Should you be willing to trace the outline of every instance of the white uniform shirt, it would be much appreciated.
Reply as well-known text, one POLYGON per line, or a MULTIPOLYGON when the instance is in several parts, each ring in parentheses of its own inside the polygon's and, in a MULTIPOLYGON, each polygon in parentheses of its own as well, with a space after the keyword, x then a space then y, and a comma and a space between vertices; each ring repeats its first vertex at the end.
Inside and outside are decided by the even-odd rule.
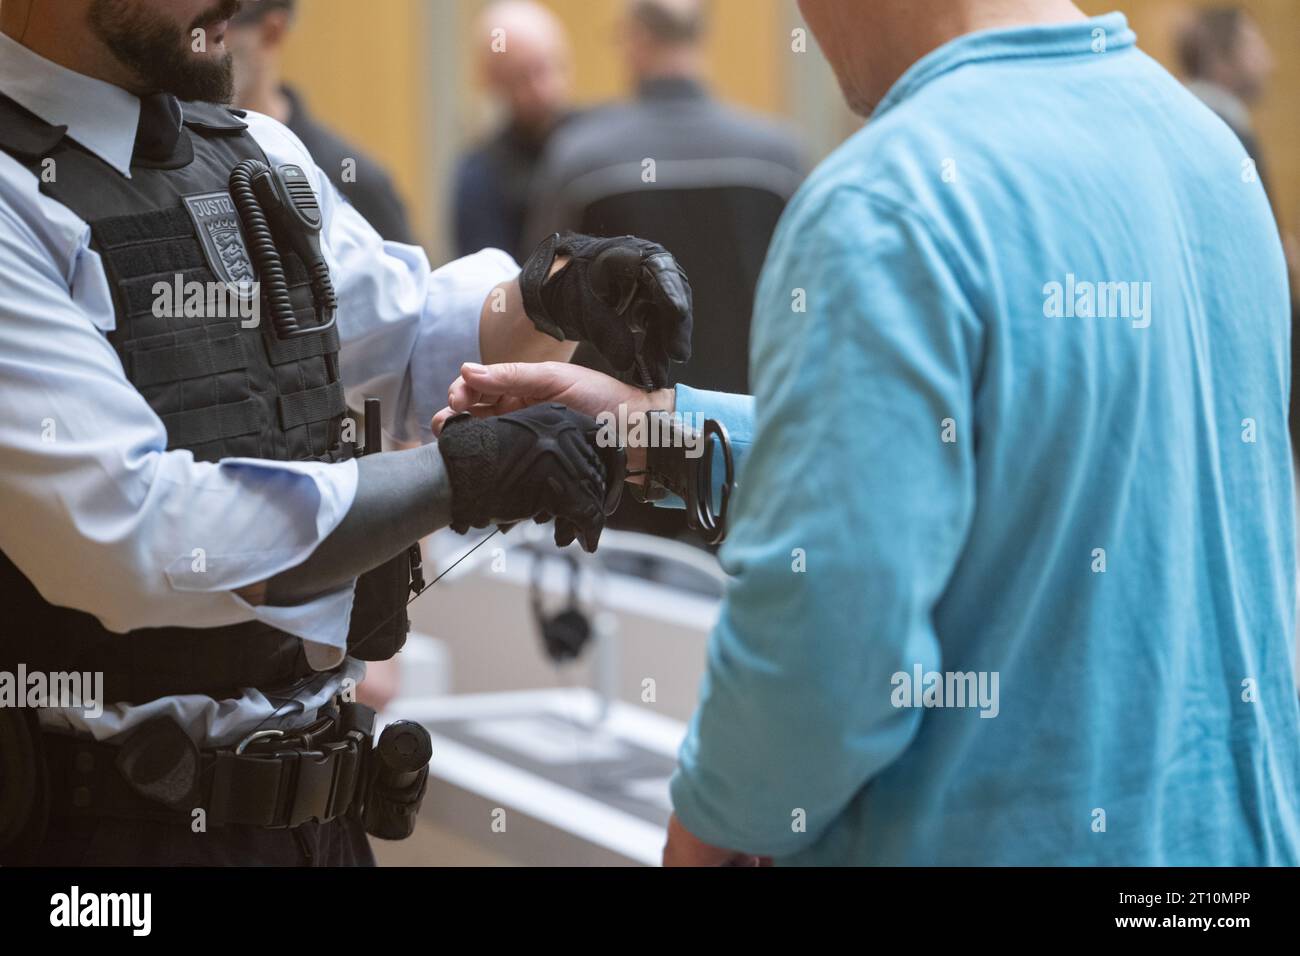
MULTIPOLYGON (((113 632, 160 626, 215 627, 260 619, 303 639, 312 664, 324 670, 343 657, 353 594, 351 585, 295 607, 252 607, 233 592, 300 564, 333 531, 352 504, 357 482, 356 463, 288 463, 249 459, 197 463, 187 450, 168 451, 164 424, 128 380, 106 334, 116 326, 111 294, 99 255, 89 247, 90 227, 62 204, 41 194, 37 177, 11 157, 0 155, 0 548, 52 603, 91 613, 113 632)), ((249 113, 249 130, 273 165, 293 163, 307 171, 323 213, 322 243, 339 300, 340 368, 351 405, 373 396, 382 399, 388 433, 400 440, 432 440, 428 425, 462 362, 479 360, 477 323, 490 289, 519 271, 508 254, 490 249, 432 271, 422 249, 384 241, 338 193, 291 131, 268 117, 249 113)), ((140 110, 139 99, 119 88, 60 67, 0 33, 0 91, 48 123, 67 126, 67 135, 127 177, 140 110)), ((232 701, 196 696, 171 697, 136 707, 117 706, 92 719, 75 709, 44 711, 42 722, 108 738, 160 713, 171 712, 196 740, 228 743, 260 725, 267 728, 307 720, 347 676, 358 680, 363 666, 350 660, 340 672, 320 675, 286 706, 251 689, 232 701)))

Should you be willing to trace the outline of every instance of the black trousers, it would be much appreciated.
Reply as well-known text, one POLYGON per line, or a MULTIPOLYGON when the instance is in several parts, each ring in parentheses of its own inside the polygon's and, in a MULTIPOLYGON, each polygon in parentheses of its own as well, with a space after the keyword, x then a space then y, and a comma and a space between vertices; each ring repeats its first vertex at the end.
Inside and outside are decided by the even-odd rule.
POLYGON ((349 814, 324 824, 308 823, 291 830, 236 826, 214 828, 205 833, 195 833, 185 824, 103 818, 51 820, 43 843, 22 862, 28 865, 68 867, 107 866, 375 866, 375 862, 363 825, 349 814))

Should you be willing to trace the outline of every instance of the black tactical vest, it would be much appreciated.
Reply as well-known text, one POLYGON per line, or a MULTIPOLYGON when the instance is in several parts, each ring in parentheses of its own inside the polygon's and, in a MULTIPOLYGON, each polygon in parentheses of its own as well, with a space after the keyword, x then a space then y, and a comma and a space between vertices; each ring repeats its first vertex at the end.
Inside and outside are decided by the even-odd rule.
MULTIPOLYGON (((231 168, 245 159, 268 160, 235 110, 156 97, 151 106, 172 111, 181 132, 174 145, 143 151, 138 137, 129 179, 11 100, 0 95, 0 147, 37 175, 43 193, 68 207, 91 227, 91 247, 100 255, 113 295, 117 327, 107 335, 131 383, 165 423, 169 449, 187 449, 201 462, 242 456, 285 461, 339 461, 350 457, 353 446, 340 440, 347 409, 339 376, 337 329, 282 341, 275 336, 265 300, 257 327, 246 327, 236 310, 159 309, 156 283, 236 283, 256 278, 240 220, 227 188, 231 168)), ((298 639, 259 622, 205 629, 171 627, 112 634, 90 614, 49 604, 7 557, 0 553, 0 667, 25 663, 29 671, 103 671, 106 701, 138 703, 182 692, 228 698, 241 688, 284 689, 312 673, 298 639)), ((390 658, 404 643, 410 567, 405 552, 360 579, 350 627, 349 654, 371 660, 390 658)), ((280 248, 298 325, 317 325, 307 270, 290 249, 280 248)))

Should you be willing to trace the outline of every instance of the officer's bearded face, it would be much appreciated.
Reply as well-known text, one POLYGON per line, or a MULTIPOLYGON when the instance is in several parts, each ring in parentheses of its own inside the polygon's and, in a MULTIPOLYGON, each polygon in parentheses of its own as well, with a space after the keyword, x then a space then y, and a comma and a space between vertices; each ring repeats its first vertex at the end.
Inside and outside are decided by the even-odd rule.
POLYGON ((241 0, 91 0, 90 27, 113 55, 139 78, 142 92, 167 92, 183 100, 227 103, 232 99, 232 58, 224 43, 228 22, 239 10, 241 0))

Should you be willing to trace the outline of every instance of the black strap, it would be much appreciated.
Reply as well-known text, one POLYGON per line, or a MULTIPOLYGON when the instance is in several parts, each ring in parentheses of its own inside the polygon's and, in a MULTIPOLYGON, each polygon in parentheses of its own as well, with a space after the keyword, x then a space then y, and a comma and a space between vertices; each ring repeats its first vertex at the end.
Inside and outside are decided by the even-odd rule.
POLYGON ((109 250, 141 244, 163 243, 194 238, 193 221, 183 207, 177 206, 160 209, 143 211, 135 214, 103 218, 93 223, 92 228, 95 240, 102 249, 109 250))
POLYGON ((321 333, 285 339, 281 339, 271 336, 265 338, 271 363, 276 366, 299 360, 338 352, 340 347, 337 325, 333 325, 321 333))
POLYGON ((141 161, 159 162, 168 160, 174 155, 181 132, 182 110, 177 100, 168 93, 154 93, 141 98, 135 140, 133 148, 133 165, 141 161))
POLYGON ((240 334, 234 333, 224 337, 165 348, 133 352, 131 358, 131 380, 138 388, 161 383, 191 380, 246 367, 247 363, 243 351, 240 334))
POLYGON ((191 101, 181 101, 180 106, 184 124, 192 129, 207 134, 229 135, 242 133, 249 125, 243 121, 245 111, 214 104, 191 101))
POLYGON ((192 823, 194 809, 203 809, 208 827, 239 825, 272 828, 294 827, 310 821, 326 822, 346 813, 363 794, 363 743, 355 737, 313 744, 311 750, 288 746, 268 754, 236 754, 233 749, 199 752, 197 784, 189 795, 172 806, 141 795, 119 770, 122 746, 85 737, 46 732, 43 737, 50 784, 50 817, 110 817, 192 823))
POLYGON ((336 382, 280 397, 278 401, 279 414, 282 428, 287 430, 301 425, 331 420, 346 413, 346 403, 343 384, 336 382))
POLYGON ((67 131, 67 125, 53 125, 45 122, 10 98, 0 94, 0 149, 29 161, 37 161, 48 155, 63 139, 67 131))
POLYGON ((173 413, 161 416, 168 435, 168 450, 179 448, 191 448, 206 443, 261 432, 260 405, 255 397, 239 402, 173 413))

